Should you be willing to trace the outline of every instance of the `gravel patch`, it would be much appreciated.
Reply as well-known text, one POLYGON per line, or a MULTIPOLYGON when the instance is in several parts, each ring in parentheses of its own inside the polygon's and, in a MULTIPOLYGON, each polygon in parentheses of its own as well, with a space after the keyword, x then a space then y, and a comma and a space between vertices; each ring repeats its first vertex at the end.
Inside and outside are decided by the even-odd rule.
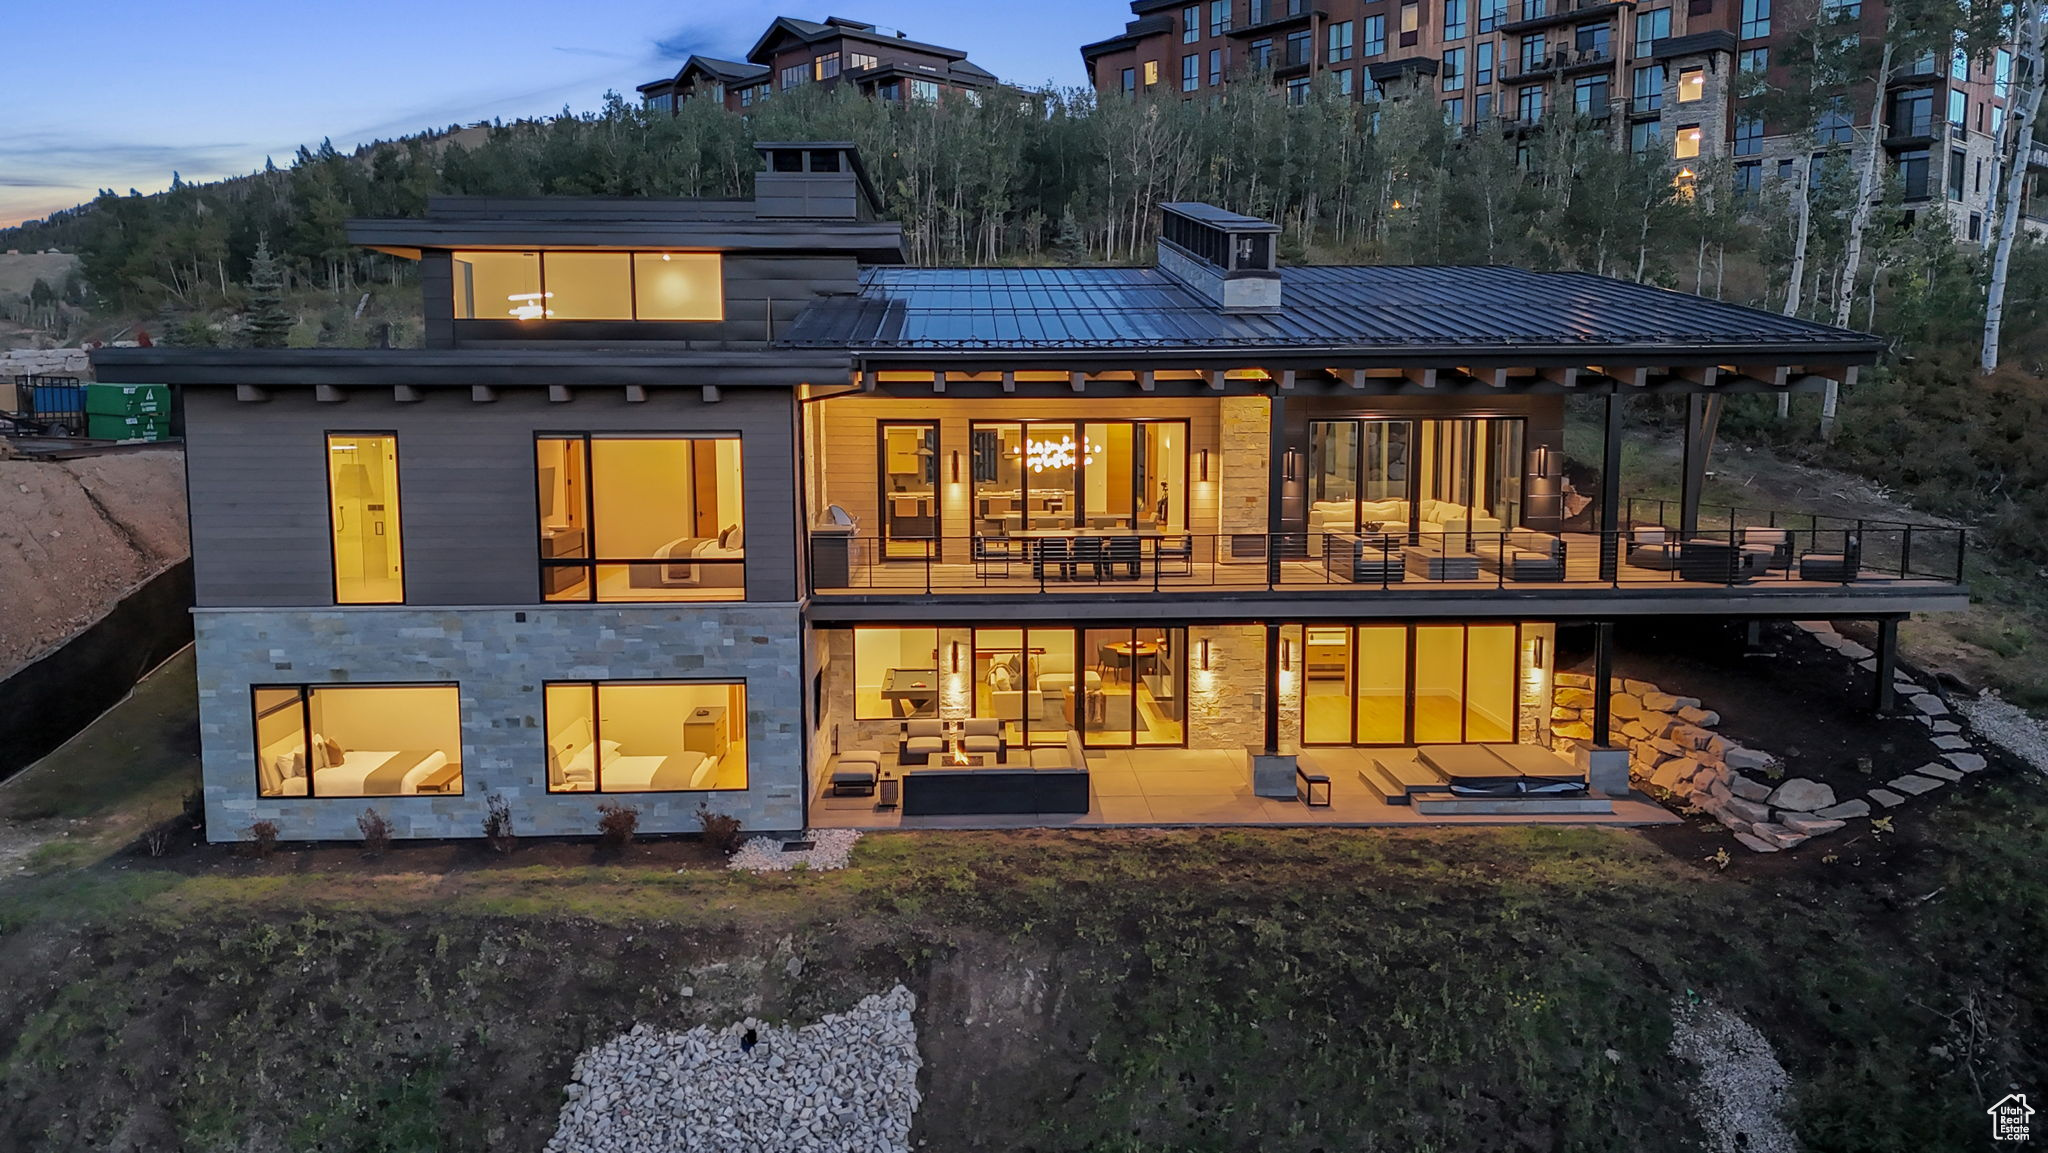
POLYGON ((2048 773, 2048 727, 2017 706, 2005 701, 1995 690, 1986 689, 1975 700, 1965 699, 1958 702, 1958 708, 1968 720, 1972 729, 1981 737, 2027 763, 2038 772, 2048 773))
POLYGON ((1729 1011, 1709 1003, 1695 1006, 1680 1005, 1675 1012, 1671 1054, 1696 1065, 1699 1072, 1689 1100, 1706 1137, 1706 1148, 1716 1153, 1799 1153, 1799 1144, 1781 1117, 1790 1081, 1767 1040, 1756 1028, 1729 1011))
POLYGON ((808 831, 795 840, 811 843, 812 848, 785 852, 785 845, 794 842, 772 837, 756 837, 748 840, 729 858, 729 869, 754 872, 788 871, 801 867, 810 871, 836 870, 847 867, 854 846, 860 838, 859 830, 831 829, 808 831))
POLYGON ((847 1013, 827 1016, 814 1025, 790 1029, 748 1019, 714 1032, 707 1026, 684 1032, 659 1031, 644 1025, 578 1056, 556 1133, 545 1148, 548 1153, 907 1153, 911 1128, 920 1099, 916 1081, 921 1064, 913 1019, 915 996, 900 984, 888 994, 868 997, 847 1013))

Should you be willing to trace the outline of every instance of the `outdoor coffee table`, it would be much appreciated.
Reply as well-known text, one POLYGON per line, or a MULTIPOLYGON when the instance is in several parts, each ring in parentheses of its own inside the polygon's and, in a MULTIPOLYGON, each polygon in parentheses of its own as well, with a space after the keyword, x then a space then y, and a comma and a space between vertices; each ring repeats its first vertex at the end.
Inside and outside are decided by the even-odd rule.
POLYGON ((1471 581, 1479 579, 1481 560, 1479 553, 1447 549, 1440 551, 1425 547, 1411 546, 1403 550, 1407 572, 1412 575, 1434 581, 1471 581))

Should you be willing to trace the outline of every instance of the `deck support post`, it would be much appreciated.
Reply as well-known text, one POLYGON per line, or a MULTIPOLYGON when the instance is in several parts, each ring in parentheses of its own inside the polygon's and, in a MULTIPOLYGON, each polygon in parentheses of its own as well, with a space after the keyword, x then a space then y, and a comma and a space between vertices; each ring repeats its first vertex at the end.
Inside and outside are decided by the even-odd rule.
POLYGON ((1717 435, 1723 400, 1721 396, 1695 393, 1687 397, 1687 414, 1684 432, 1680 539, 1689 539, 1697 535, 1699 518, 1707 469, 1717 435))
POLYGON ((1265 626, 1265 670, 1264 747, 1266 756, 1278 756, 1280 749, 1280 691, 1281 625, 1269 622, 1265 626))
POLYGON ((1622 454, 1622 396, 1616 386, 1606 397, 1605 431, 1602 468, 1600 525, 1601 529, 1600 556, 1600 580, 1611 583, 1617 579, 1622 548, 1620 540, 1621 486, 1619 471, 1622 454))
POLYGON ((1614 626, 1613 621, 1602 621, 1594 623, 1595 637, 1594 708, 1592 731, 1594 748, 1612 748, 1612 726, 1611 705, 1613 670, 1614 626))
POLYGON ((1890 715, 1896 704, 1896 673, 1899 619, 1894 617, 1877 620, 1878 629, 1874 671, 1876 680, 1873 706, 1879 716, 1890 715))
POLYGON ((1284 497, 1287 487, 1286 464, 1290 450, 1287 439, 1285 419, 1285 399, 1276 389, 1270 399, 1269 412, 1269 482, 1266 560, 1268 587, 1277 587, 1281 581, 1282 541, 1285 532, 1284 497))

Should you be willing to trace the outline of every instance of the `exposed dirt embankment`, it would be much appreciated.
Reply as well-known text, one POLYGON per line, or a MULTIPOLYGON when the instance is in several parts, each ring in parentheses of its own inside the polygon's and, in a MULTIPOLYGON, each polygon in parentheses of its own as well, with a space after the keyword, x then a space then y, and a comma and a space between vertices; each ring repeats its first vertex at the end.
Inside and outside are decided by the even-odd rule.
POLYGON ((129 592, 190 555, 181 451, 166 449, 65 461, 0 458, 0 678, 12 673, 106 614, 129 592))

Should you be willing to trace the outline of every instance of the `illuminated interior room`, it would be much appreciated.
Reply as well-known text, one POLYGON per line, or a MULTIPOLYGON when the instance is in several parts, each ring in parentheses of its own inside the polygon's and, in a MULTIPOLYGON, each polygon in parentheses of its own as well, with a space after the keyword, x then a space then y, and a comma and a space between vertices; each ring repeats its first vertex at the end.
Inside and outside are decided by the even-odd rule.
POLYGON ((735 437, 583 436, 540 436, 536 448, 543 591, 548 600, 617 603, 742 600, 745 594, 745 526, 740 441, 735 437))
POLYGON ((741 684, 681 682, 550 683, 545 689, 549 792, 627 793, 744 790, 748 781, 745 686, 741 684))
POLYGON ((460 698, 457 686, 326 686, 260 687, 253 690, 260 795, 266 797, 367 797, 458 794, 463 791, 460 698))
POLYGON ((335 599, 341 604, 396 604, 404 602, 396 437, 369 435, 330 435, 327 440, 335 599))

